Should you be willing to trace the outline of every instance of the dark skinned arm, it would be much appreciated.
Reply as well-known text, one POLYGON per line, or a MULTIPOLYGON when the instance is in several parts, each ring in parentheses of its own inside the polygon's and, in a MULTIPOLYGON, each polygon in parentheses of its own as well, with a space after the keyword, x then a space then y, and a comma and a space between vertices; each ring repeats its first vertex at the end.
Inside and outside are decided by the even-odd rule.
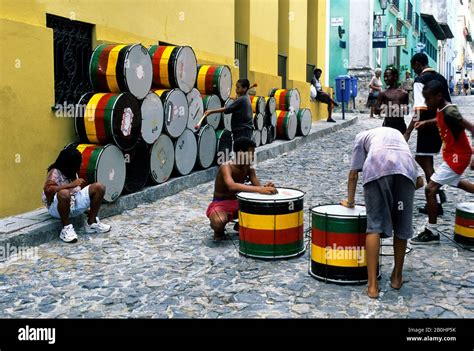
POLYGON ((341 201, 341 205, 346 207, 351 208, 355 206, 355 194, 357 186, 358 179, 358 175, 359 171, 357 170, 352 170, 349 172, 348 181, 348 196, 347 200, 345 200, 341 201))
POLYGON ((230 166, 223 166, 222 171, 223 179, 225 184, 230 191, 235 193, 240 192, 249 192, 265 194, 276 194, 276 189, 272 187, 253 186, 237 183, 236 183, 232 177, 232 172, 230 166))
POLYGON ((382 109, 381 109, 385 95, 384 92, 381 92, 378 96, 376 101, 374 105, 374 112, 376 115, 380 115, 382 109))

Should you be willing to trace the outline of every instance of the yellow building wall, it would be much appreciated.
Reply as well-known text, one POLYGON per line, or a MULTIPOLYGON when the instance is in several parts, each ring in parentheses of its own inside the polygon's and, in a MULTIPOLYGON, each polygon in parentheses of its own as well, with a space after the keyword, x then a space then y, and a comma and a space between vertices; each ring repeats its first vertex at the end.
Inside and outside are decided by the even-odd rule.
MULTIPOLYGON (((73 118, 57 118, 51 108, 54 104, 53 30, 46 27, 46 13, 52 14, 96 25, 93 34, 93 46, 102 42, 123 43, 141 43, 146 46, 162 41, 180 45, 190 45, 195 50, 199 63, 227 64, 231 67, 234 83, 238 78, 238 68, 234 63, 234 40, 249 44, 249 81, 258 83, 257 95, 267 95, 269 88, 281 87, 281 79, 277 73, 277 53, 288 55, 288 87, 297 87, 301 92, 303 108, 313 105, 309 103, 309 84, 305 82, 306 70, 307 20, 308 0, 154 0, 103 0, 99 1, 83 0, 68 1, 52 0, 0 0, 0 135, 1 140, 0 163, 0 217, 21 213, 41 206, 41 193, 47 166, 53 162, 62 147, 75 139, 73 118)), ((325 0, 317 0, 318 43, 325 43, 325 0)), ((317 47, 317 65, 324 69, 325 44, 317 47)), ((323 112, 313 112, 313 117, 325 118, 323 112)))
POLYGON ((41 207, 41 193, 47 166, 54 161, 59 151, 68 143, 75 140, 73 118, 57 118, 50 108, 54 105, 53 30, 46 27, 46 13, 52 14, 96 25, 92 40, 94 44, 104 42, 133 43, 140 42, 146 46, 162 41, 182 45, 191 45, 194 49, 199 61, 226 64, 231 67, 234 79, 238 79, 238 71, 234 66, 234 0, 206 0, 196 1, 184 0, 92 1, 88 0, 66 1, 45 0, 41 1, 25 0, 10 1, 0 0, 0 103, 0 133, 1 140, 0 163, 0 218, 41 207))

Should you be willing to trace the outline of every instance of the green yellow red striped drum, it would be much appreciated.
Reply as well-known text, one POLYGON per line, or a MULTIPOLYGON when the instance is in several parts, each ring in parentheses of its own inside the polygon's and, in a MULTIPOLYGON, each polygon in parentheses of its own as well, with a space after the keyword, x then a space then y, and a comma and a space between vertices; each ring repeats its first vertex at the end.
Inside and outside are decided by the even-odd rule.
POLYGON ((76 132, 82 142, 88 143, 101 144, 113 143, 123 150, 128 150, 133 148, 141 134, 142 119, 140 106, 138 101, 131 93, 86 93, 80 98, 79 102, 76 106, 75 117, 75 126, 76 132))
POLYGON ((454 232, 454 240, 459 243, 468 246, 474 246, 474 203, 466 203, 459 203, 456 208, 456 214, 454 232))
POLYGON ((366 229, 367 225, 365 207, 363 206, 356 206, 350 209, 339 205, 326 205, 311 208, 312 225, 311 264, 309 273, 314 277, 321 280, 343 284, 362 283, 367 281, 366 253, 365 248, 366 229))
POLYGON ((283 89, 274 88, 270 90, 268 97, 274 97, 276 101, 276 110, 293 110, 296 112, 300 107, 301 100, 299 91, 296 89, 287 89, 289 90, 283 89))
POLYGON ((148 93, 151 87, 153 75, 151 58, 146 48, 139 44, 129 45, 117 45, 101 44, 93 51, 89 66, 89 75, 91 83, 95 91, 116 93, 121 92, 129 92, 139 99, 143 99, 148 93))
POLYGON ((278 194, 272 195, 266 195, 255 193, 250 193, 244 192, 237 194, 239 205, 239 236, 240 240, 239 251, 242 255, 250 257, 266 259, 272 259, 287 258, 297 256, 303 253, 305 249, 304 242, 303 200, 305 193, 299 190, 287 188, 278 188, 278 194))
POLYGON ((265 119, 263 114, 262 113, 258 113, 253 116, 253 120, 254 128, 259 131, 261 131, 264 126, 265 119))
POLYGON ((277 108, 276 103, 276 101, 274 97, 264 97, 266 104, 266 106, 265 111, 270 114, 276 113, 275 112, 277 108))
POLYGON ((197 71, 197 62, 195 54, 192 48, 188 46, 166 46, 152 45, 149 50, 153 67, 153 84, 155 87, 166 88, 178 88, 187 94, 192 90, 195 84, 197 71))
POLYGON ((309 109, 303 108, 305 109, 299 109, 296 114, 297 120, 297 135, 300 136, 306 136, 310 133, 312 124, 312 117, 311 110, 309 109))
POLYGON ((230 68, 227 66, 199 65, 196 83, 196 87, 201 93, 205 95, 209 95, 214 94, 219 96, 222 101, 225 101, 229 98, 232 86, 232 77, 230 68))
POLYGON ((276 134, 278 138, 283 139, 291 140, 295 138, 297 130, 297 121, 296 114, 292 111, 288 111, 278 110, 276 111, 277 117, 276 134))
POLYGON ((252 112, 255 114, 262 113, 260 114, 264 114, 266 109, 266 102, 264 97, 258 96, 249 96, 250 98, 252 108, 252 112))
POLYGON ((111 203, 119 197, 124 187, 126 175, 126 166, 124 157, 121 150, 112 144, 102 146, 93 144, 76 144, 76 149, 80 151, 82 155, 82 160, 79 172, 79 177, 84 179, 89 184, 99 182, 105 185, 105 191, 104 200, 111 203))
POLYGON ((164 114, 163 131, 172 138, 178 138, 184 131, 187 128, 189 115, 189 107, 187 98, 183 91, 179 89, 173 89, 169 90, 165 89, 159 89, 154 91, 161 98, 164 108, 164 114))
POLYGON ((163 104, 160 97, 154 92, 149 92, 144 99, 141 104, 142 127, 141 128, 141 139, 145 141, 148 144, 153 144, 161 134, 163 128, 164 114, 163 104))

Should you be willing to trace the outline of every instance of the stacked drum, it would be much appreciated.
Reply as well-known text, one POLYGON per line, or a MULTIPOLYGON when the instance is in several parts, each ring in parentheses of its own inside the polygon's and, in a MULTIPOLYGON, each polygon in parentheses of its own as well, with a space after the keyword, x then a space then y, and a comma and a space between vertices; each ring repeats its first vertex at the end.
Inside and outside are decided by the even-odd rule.
POLYGON ((282 139, 291 140, 295 138, 295 136, 306 136, 310 133, 312 121, 311 111, 308 109, 300 109, 300 92, 296 89, 279 89, 275 88, 270 90, 268 97, 274 97, 276 106, 276 136, 282 139))

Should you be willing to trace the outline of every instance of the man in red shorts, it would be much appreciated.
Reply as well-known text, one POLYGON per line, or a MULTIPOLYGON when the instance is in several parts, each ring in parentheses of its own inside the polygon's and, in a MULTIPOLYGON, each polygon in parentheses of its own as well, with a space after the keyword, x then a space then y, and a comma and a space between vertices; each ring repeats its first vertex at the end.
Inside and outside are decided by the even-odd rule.
POLYGON ((271 181, 262 187, 256 175, 255 168, 252 167, 255 154, 256 145, 250 138, 242 137, 234 141, 234 151, 235 155, 234 159, 221 165, 216 176, 213 200, 208 207, 206 214, 210 221, 210 225, 214 232, 214 240, 221 240, 225 238, 225 225, 237 217, 239 205, 235 195, 239 192, 254 192, 264 194, 274 194, 278 192, 271 181), (244 183, 248 178, 252 185, 245 185, 244 183))

